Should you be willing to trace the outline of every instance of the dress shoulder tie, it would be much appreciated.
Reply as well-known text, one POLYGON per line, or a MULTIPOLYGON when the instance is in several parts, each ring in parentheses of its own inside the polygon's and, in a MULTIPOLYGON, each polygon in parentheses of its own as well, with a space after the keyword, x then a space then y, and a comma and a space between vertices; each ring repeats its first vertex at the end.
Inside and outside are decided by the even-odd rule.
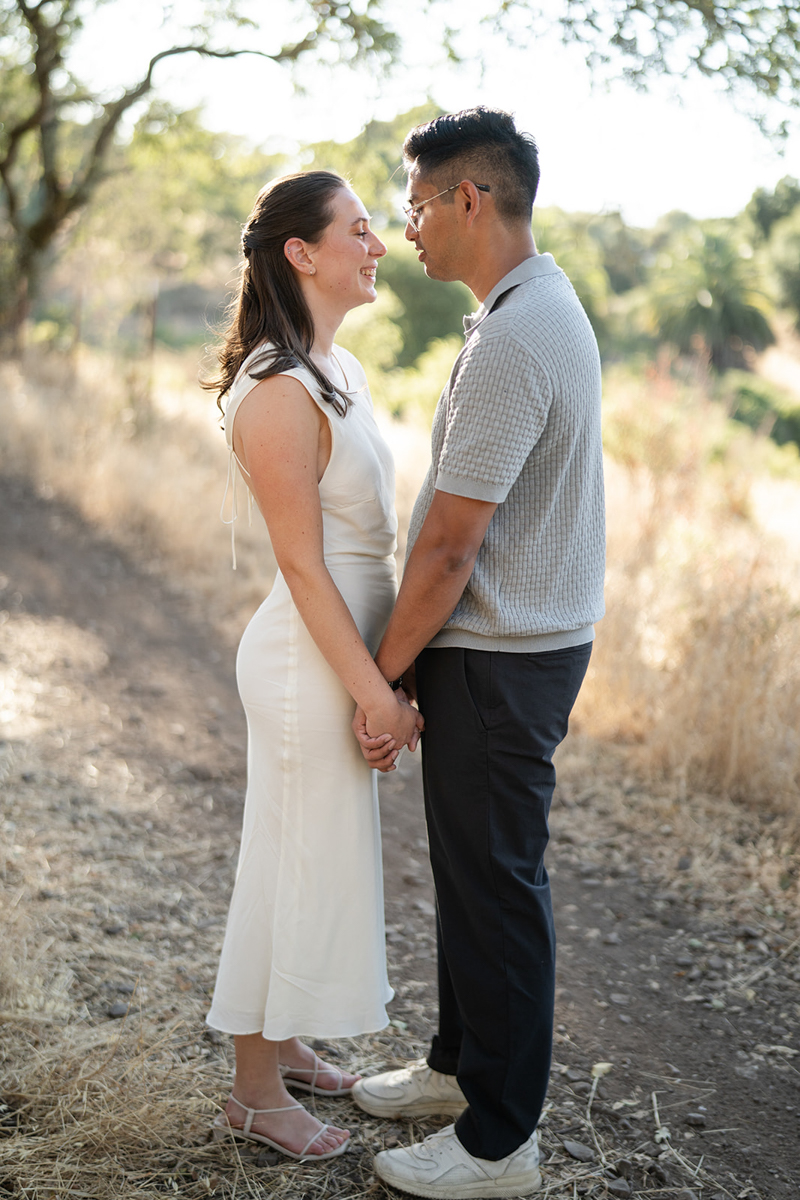
MULTIPOLYGON (((231 532, 232 569, 237 570, 237 562, 235 546, 235 523, 238 517, 237 479, 241 474, 248 475, 248 473, 239 461, 232 445, 229 449, 229 458, 226 485, 220 512, 220 518, 223 524, 230 525, 231 532), (230 494, 229 516, 226 517, 226 506, 230 494)), ((247 492, 248 526, 252 525, 253 496, 248 486, 247 492)))

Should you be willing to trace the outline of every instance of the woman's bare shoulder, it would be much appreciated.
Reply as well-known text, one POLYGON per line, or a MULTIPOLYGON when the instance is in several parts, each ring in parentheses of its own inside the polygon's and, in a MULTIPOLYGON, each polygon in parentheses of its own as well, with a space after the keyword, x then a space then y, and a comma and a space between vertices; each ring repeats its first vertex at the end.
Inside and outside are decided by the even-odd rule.
POLYGON ((301 402, 308 399, 313 405, 313 399, 309 388, 303 380, 293 375, 287 374, 279 374, 258 381, 242 403, 242 408, 248 401, 253 402, 250 407, 272 408, 276 405, 281 405, 288 401, 301 402))

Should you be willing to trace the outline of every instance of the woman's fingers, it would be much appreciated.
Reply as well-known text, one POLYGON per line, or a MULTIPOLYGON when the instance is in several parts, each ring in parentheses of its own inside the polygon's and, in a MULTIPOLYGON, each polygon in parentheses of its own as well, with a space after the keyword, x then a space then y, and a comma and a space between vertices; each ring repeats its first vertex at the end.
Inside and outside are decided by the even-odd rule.
POLYGON ((395 741, 390 734, 386 733, 374 737, 370 737, 365 733, 363 737, 359 739, 365 747, 372 748, 381 748, 386 747, 389 742, 395 741))
POLYGON ((372 739, 375 741, 381 740, 383 744, 370 749, 362 745, 362 752, 367 760, 372 765, 389 759, 392 754, 396 758, 400 748, 396 744, 392 738, 388 743, 384 742, 380 739, 372 739))

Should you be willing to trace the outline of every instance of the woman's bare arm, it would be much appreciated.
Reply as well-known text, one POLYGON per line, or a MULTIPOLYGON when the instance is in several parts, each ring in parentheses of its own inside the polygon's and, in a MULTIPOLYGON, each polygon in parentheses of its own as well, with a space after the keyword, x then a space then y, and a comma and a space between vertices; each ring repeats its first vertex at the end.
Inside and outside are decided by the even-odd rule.
POLYGON ((235 417, 234 448, 250 479, 250 486, 267 525, 276 559, 298 610, 312 638, 349 693, 366 714, 370 734, 389 734, 398 747, 414 739, 419 713, 392 692, 365 645, 353 618, 324 563, 322 515, 318 484, 331 450, 327 421, 301 383, 289 377, 277 376, 259 382, 243 401, 235 417), (327 436, 320 455, 321 431, 327 436))

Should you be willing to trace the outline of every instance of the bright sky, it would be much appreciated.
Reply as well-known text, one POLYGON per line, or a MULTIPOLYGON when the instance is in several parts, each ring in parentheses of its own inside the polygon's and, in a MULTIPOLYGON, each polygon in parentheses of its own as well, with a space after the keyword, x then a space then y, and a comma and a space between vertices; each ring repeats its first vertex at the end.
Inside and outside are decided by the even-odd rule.
MULTIPOLYGON (((628 223, 647 226, 668 210, 681 209, 699 217, 728 216, 742 209, 757 186, 771 188, 785 174, 800 178, 800 115, 782 155, 710 80, 655 81, 645 96, 621 82, 593 89, 583 51, 562 47, 556 35, 543 36, 513 50, 478 26, 485 4, 462 0, 448 10, 456 16, 467 48, 479 40, 488 48, 488 66, 482 76, 478 66, 448 64, 438 48, 438 23, 447 19, 449 0, 434 8, 435 19, 422 9, 422 0, 386 0, 406 43, 401 62, 385 80, 363 69, 308 67, 297 75, 306 93, 296 94, 289 71, 253 56, 213 61, 190 55, 165 61, 157 67, 158 93, 185 108, 203 104, 207 126, 244 135, 258 145, 292 152, 304 142, 351 139, 370 118, 387 119, 430 98, 450 111, 481 103, 515 112, 518 127, 533 133, 539 143, 542 169, 539 203, 576 211, 621 210, 628 223)), ((72 67, 96 86, 114 88, 138 77, 151 54, 171 43, 169 31, 161 27, 165 7, 156 0, 116 0, 91 18, 72 67)), ((272 49, 291 34, 289 27, 275 29, 275 0, 271 0, 269 33, 243 30, 226 36, 230 44, 272 49)))

